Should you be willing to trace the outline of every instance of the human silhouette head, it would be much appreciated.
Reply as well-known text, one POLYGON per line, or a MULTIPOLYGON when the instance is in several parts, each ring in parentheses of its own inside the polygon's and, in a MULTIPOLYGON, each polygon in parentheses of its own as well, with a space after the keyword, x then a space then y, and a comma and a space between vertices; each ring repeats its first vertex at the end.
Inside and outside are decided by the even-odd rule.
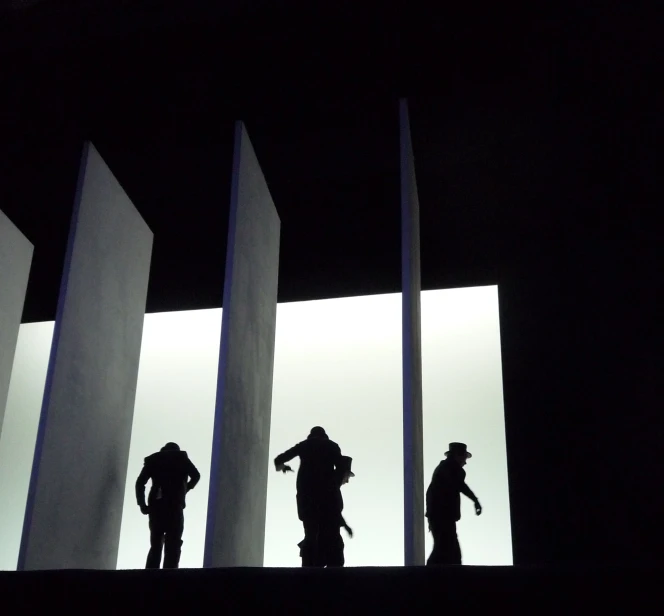
POLYGON ((445 457, 450 457, 457 461, 461 466, 465 466, 468 459, 472 457, 471 453, 467 451, 467 445, 464 443, 454 442, 449 444, 448 451, 445 453, 445 457))
POLYGON ((312 428, 308 437, 309 438, 327 439, 328 437, 325 431, 322 427, 318 426, 316 426, 312 428))
POLYGON ((169 442, 163 447, 162 447, 161 451, 180 451, 180 446, 173 442, 169 442))

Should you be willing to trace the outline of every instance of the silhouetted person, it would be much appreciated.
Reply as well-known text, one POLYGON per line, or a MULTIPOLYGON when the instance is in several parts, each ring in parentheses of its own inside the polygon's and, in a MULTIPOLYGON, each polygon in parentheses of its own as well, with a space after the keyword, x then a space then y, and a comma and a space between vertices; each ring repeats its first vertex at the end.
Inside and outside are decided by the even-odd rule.
MULTIPOLYGON (((342 567, 345 563, 344 549, 345 545, 339 529, 343 528, 348 533, 349 537, 353 538, 353 531, 346 522, 343 515, 344 506, 341 487, 347 483, 351 477, 355 476, 351 469, 353 459, 347 456, 342 456, 336 471, 335 485, 337 485, 334 502, 328 511, 321 511, 322 517, 318 539, 318 549, 317 566, 326 567, 342 567), (329 523, 326 521, 329 515, 329 523)), ((298 544, 300 548, 300 555, 303 559, 303 566, 305 566, 304 559, 308 557, 307 550, 307 544, 306 539, 298 544)))
POLYGON ((145 569, 159 569, 163 550, 164 554, 164 568, 178 568, 180 558, 184 525, 184 511, 187 492, 194 488, 200 479, 200 474, 189 458, 185 451, 181 451, 176 443, 167 443, 160 451, 145 458, 144 466, 136 482, 136 492, 137 502, 143 514, 149 516, 150 538, 150 548, 145 569), (148 498, 147 507, 145 500, 145 486, 151 478, 152 484, 148 498))
POLYGON ((426 514, 429 524, 429 528, 433 536, 434 546, 426 565, 461 565, 461 553, 457 535, 456 522, 460 520, 460 495, 463 494, 474 502, 477 516, 481 514, 482 509, 478 499, 465 482, 466 473, 463 468, 472 456, 467 450, 467 446, 462 443, 450 443, 449 451, 445 453, 446 459, 440 462, 433 475, 431 483, 426 491, 426 514))
POLYGON ((300 457, 300 465, 297 478, 297 503, 298 517, 303 523, 305 538, 299 545, 302 559, 302 566, 343 566, 343 541, 340 533, 343 504, 340 488, 345 479, 351 476, 349 458, 343 458, 339 445, 329 439, 324 429, 320 427, 314 427, 306 439, 275 458, 274 462, 277 471, 288 472, 293 470, 285 464, 296 457, 300 457))

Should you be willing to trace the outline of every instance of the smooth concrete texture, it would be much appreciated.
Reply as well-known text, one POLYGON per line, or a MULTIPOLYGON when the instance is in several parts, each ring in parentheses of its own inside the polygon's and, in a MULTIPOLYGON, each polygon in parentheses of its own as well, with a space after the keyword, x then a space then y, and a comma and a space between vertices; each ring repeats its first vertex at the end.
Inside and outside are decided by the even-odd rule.
POLYGON ((24 304, 33 253, 33 246, 1 210, 0 213, 0 434, 1 436, 9 386, 19 330, 24 304))
POLYGON ((400 160, 401 182, 402 248, 402 303, 403 371, 404 503, 404 556, 406 565, 423 565, 425 560, 424 545, 423 437, 422 400, 422 357, 420 296, 421 290, 419 212, 419 202, 407 102, 404 98, 400 102, 400 160))
POLYGON ((20 570, 78 568, 114 569, 116 565, 129 449, 153 238, 152 233, 94 147, 86 143, 84 147, 61 286, 31 475, 18 564, 20 570))
POLYGON ((280 221, 264 177, 244 125, 239 121, 236 125, 224 292, 217 395, 215 413, 204 563, 206 567, 235 566, 263 566, 265 525, 277 301, 280 233, 280 221))
MULTIPOLYGON (((402 293, 278 304, 269 460, 319 423, 352 458, 356 477, 343 488, 346 518, 356 533, 352 539, 345 538, 347 566, 400 566, 404 564, 402 352, 402 293)), ((462 521, 457 525, 465 565, 512 565, 512 553, 502 388, 498 295, 496 286, 422 291, 423 398, 425 486, 451 440, 466 440, 474 455, 467 467, 469 483, 482 500, 484 514, 475 517, 470 501, 462 500, 462 521)), ((189 452, 204 478, 188 496, 181 567, 202 567, 203 560, 222 309, 150 314, 145 317, 117 568, 138 570, 144 566, 149 543, 148 521, 136 506, 133 485, 147 455, 173 439, 189 452)), ((0 449, 0 569, 15 569, 53 330, 52 322, 21 324, 0 449)), ((271 466, 268 476, 264 567, 299 567, 298 543, 303 537, 295 501, 295 475, 277 473, 271 466)))

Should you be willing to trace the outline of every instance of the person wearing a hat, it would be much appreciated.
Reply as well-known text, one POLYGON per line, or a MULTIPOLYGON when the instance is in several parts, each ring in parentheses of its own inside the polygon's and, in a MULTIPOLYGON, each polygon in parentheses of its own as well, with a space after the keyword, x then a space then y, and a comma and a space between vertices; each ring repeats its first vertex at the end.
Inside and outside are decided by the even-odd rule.
POLYGON ((195 487, 201 478, 200 474, 187 455, 176 443, 167 443, 160 451, 145 458, 144 466, 136 482, 136 498, 142 514, 149 516, 150 538, 150 546, 145 569, 160 568, 163 549, 164 555, 163 568, 178 568, 181 552, 186 494, 195 487), (145 500, 145 488, 148 480, 152 480, 152 485, 149 493, 147 506, 145 500))
POLYGON ((342 455, 339 445, 331 440, 321 426, 313 427, 306 439, 275 458, 274 462, 276 470, 285 473, 293 470, 285 464, 296 457, 301 458, 296 483, 296 495, 298 515, 303 524, 305 537, 299 545, 302 559, 302 566, 344 566, 343 541, 340 534, 340 527, 350 530, 342 516, 343 504, 340 488, 354 475, 351 470, 352 459, 342 455))
POLYGON ((449 444, 449 449, 445 454, 445 458, 436 468, 426 494, 426 514, 429 524, 429 529, 433 536, 434 546, 426 565, 461 565, 461 553, 456 530, 456 522, 461 519, 460 495, 463 494, 474 502, 476 515, 482 514, 482 508, 478 499, 465 482, 466 473, 463 467, 472 456, 467 450, 467 444, 454 442, 449 444))

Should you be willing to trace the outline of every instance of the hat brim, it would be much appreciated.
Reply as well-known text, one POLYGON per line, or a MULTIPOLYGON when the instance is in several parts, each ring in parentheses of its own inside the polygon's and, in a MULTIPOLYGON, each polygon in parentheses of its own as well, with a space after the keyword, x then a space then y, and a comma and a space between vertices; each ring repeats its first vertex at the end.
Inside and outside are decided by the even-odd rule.
MULTIPOLYGON (((466 452, 466 459, 468 459, 472 458, 472 453, 468 452, 466 452)), ((443 455, 448 456, 450 455, 454 452, 448 451, 443 455)))

